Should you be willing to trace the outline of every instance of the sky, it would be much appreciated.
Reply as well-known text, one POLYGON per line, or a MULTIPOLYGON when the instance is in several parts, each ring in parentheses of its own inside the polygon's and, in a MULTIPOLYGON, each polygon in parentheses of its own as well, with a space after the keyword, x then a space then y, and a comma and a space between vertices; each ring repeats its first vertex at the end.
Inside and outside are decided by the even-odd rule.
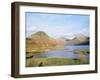
POLYGON ((56 13, 58 14, 44 13, 38 13, 30 12, 26 12, 25 15, 25 23, 26 27, 25 25, 26 29, 26 37, 28 37, 35 33, 39 31, 43 31, 49 35, 50 36, 55 38, 59 38, 64 36, 65 37, 73 38, 75 35, 80 34, 84 34, 85 36, 89 36, 89 15, 80 15, 76 14, 78 15, 72 14, 60 14, 56 13))

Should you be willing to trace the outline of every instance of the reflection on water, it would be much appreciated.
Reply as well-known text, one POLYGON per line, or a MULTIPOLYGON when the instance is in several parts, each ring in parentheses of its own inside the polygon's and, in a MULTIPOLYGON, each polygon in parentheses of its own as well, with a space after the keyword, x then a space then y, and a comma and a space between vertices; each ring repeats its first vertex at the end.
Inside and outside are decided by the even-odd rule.
MULTIPOLYGON (((79 54, 75 54, 74 51, 77 50, 83 50, 84 49, 89 50, 89 45, 74 45, 72 46, 66 46, 64 50, 56 50, 45 52, 46 53, 36 54, 35 53, 34 58, 54 58, 52 57, 57 58, 69 58, 74 59, 72 58, 77 58, 78 59, 79 57, 80 59, 79 54)), ((89 58, 89 54, 86 54, 86 58, 89 58)))

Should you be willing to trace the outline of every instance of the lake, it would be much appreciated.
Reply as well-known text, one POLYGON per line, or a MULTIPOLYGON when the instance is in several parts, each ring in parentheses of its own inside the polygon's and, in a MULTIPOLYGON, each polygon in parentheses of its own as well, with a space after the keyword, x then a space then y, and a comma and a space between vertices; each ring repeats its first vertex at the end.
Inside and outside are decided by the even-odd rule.
MULTIPOLYGON (((65 58, 78 59, 80 58, 79 54, 75 54, 74 51, 77 50, 85 50, 83 49, 89 50, 89 45, 72 45, 70 46, 65 46, 64 50, 54 50, 43 53, 38 54, 34 54, 34 58, 65 58)), ((86 58, 88 59, 89 58, 89 54, 86 54, 86 58)))

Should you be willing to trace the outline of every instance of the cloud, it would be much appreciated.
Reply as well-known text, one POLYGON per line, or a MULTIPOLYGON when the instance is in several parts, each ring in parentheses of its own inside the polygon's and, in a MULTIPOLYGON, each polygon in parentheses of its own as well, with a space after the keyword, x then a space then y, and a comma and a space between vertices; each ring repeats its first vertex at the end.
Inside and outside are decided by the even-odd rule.
POLYGON ((38 30, 39 32, 39 28, 35 26, 29 26, 31 27, 26 27, 26 37, 28 37, 33 34, 37 32, 38 30))
POLYGON ((63 35, 67 36, 65 35, 69 36, 74 34, 73 33, 66 33, 63 35))
POLYGON ((64 38, 68 39, 72 39, 76 37, 77 35, 81 34, 87 36, 89 36, 89 30, 87 29, 82 29, 78 32, 71 32, 67 33, 69 32, 63 34, 64 38))
POLYGON ((72 39, 76 36, 75 35, 74 33, 65 33, 64 36, 65 38, 72 39))
POLYGON ((26 27, 26 31, 28 32, 37 31, 39 29, 35 26, 30 26, 32 27, 26 27))
POLYGON ((88 36, 89 36, 89 30, 87 29, 82 29, 82 30, 78 32, 78 34, 82 34, 88 36))

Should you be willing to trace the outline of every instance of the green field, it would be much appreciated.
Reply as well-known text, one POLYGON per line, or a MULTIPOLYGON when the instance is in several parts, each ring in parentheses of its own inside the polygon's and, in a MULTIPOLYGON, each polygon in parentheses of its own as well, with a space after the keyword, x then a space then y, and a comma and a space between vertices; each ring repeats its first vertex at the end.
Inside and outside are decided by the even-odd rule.
POLYGON ((75 59, 63 58, 36 58, 32 57, 32 58, 29 57, 35 54, 42 54, 38 52, 36 53, 37 52, 33 53, 26 53, 26 67, 31 67, 44 66, 54 66, 67 65, 76 65, 85 64, 89 64, 89 60, 85 58, 87 53, 88 55, 89 53, 89 51, 87 50, 77 50, 76 49, 75 54, 78 54, 80 57, 80 59, 76 59, 75 57, 75 59), (27 59, 27 57, 28 57, 28 58, 27 59))
POLYGON ((75 59, 61 58, 29 58, 31 59, 26 59, 26 67, 31 67, 44 66, 53 66, 66 65, 74 65, 85 64, 89 64, 89 61, 86 59, 75 59))
POLYGON ((84 49, 82 50, 77 50, 73 53, 80 54, 85 54, 83 55, 89 54, 89 50, 84 49))

